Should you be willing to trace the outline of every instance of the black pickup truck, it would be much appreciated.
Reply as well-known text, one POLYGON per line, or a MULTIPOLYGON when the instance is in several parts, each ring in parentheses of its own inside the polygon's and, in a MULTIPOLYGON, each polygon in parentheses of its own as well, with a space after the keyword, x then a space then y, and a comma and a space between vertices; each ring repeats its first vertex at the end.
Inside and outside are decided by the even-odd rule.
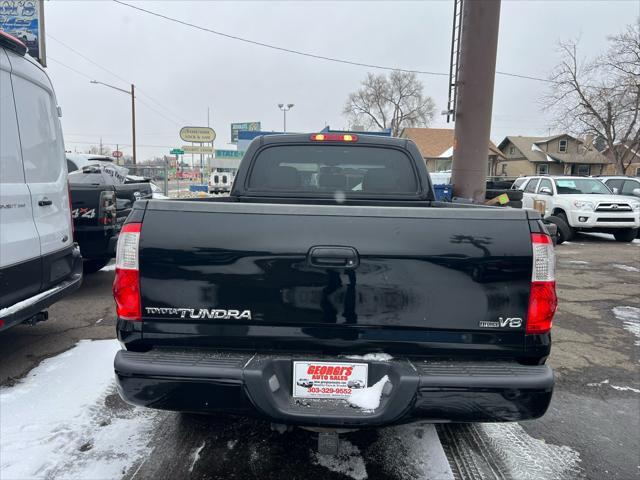
POLYGON ((550 352, 550 329, 556 306, 553 245, 536 211, 436 202, 424 161, 410 140, 359 135, 312 134, 257 137, 244 156, 230 197, 182 201, 137 201, 125 224, 118 245, 114 294, 117 307, 117 334, 124 347, 114 358, 119 393, 128 402, 146 407, 190 412, 256 415, 275 423, 315 428, 353 428, 378 426, 424 419, 435 422, 515 421, 543 416, 552 397, 553 371, 545 362, 550 352))
POLYGON ((115 248, 119 233, 125 220, 131 211, 135 200, 152 198, 151 185, 147 182, 127 183, 126 171, 108 162, 95 162, 69 174, 68 179, 71 198, 75 240, 79 245, 83 260, 84 274, 94 273, 104 267, 115 255, 115 248))

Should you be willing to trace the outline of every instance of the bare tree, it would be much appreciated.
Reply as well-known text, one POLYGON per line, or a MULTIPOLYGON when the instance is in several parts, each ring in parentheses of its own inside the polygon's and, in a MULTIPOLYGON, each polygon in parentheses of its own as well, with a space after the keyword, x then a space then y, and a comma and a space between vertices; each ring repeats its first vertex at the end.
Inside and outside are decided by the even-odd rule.
POLYGON ((435 105, 433 99, 423 93, 423 85, 418 79, 415 73, 392 71, 387 78, 384 74, 376 75, 368 73, 359 90, 350 94, 343 111, 353 125, 358 124, 364 125, 370 128, 383 130, 390 129, 393 136, 398 136, 404 127, 414 127, 427 126, 434 115, 435 105))
POLYGON ((578 42, 574 40, 560 43, 559 48, 562 59, 550 78, 550 90, 544 101, 545 106, 553 109, 556 119, 557 126, 579 135, 590 135, 596 138, 602 138, 613 159, 618 174, 625 174, 635 155, 633 151, 637 151, 640 146, 640 18, 635 24, 631 24, 620 34, 609 37, 610 44, 608 49, 602 56, 583 62, 578 55, 578 42))

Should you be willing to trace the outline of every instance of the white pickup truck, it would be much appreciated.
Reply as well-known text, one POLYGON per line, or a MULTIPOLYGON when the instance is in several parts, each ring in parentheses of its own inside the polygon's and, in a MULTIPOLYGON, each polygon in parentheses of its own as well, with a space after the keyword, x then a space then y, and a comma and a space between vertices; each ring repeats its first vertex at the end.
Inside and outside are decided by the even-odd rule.
POLYGON ((640 201, 632 196, 615 195, 603 182, 594 178, 557 176, 537 176, 520 179, 513 184, 515 188, 523 191, 523 208, 535 208, 534 201, 544 202, 544 218, 558 226, 558 243, 570 240, 577 231, 600 232, 613 234, 616 240, 622 242, 631 242, 636 236, 640 227, 640 201))

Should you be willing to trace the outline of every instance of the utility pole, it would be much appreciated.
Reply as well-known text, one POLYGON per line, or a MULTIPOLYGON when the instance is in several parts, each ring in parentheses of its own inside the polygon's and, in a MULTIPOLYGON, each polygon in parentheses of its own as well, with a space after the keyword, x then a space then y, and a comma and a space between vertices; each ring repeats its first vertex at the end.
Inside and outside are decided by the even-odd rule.
POLYGON ((136 164, 136 132, 135 109, 135 93, 134 88, 135 90, 134 84, 131 84, 131 92, 132 114, 132 136, 133 140, 132 143, 133 153, 132 158, 134 167, 136 164))
POLYGON ((501 0, 463 0, 462 9, 462 25, 455 119, 454 150, 452 172, 453 193, 455 197, 473 200, 476 203, 484 203, 485 199, 488 153, 490 134, 500 12, 501 0))
MULTIPOLYGON (((135 109, 135 89, 134 84, 131 84, 130 89, 131 90, 127 90, 95 80, 91 80, 90 83, 95 84, 99 84, 113 89, 122 92, 131 96, 132 120, 132 145, 133 149, 132 156, 133 165, 136 165, 136 132, 135 109)), ((101 152, 102 154, 102 147, 101 152)))

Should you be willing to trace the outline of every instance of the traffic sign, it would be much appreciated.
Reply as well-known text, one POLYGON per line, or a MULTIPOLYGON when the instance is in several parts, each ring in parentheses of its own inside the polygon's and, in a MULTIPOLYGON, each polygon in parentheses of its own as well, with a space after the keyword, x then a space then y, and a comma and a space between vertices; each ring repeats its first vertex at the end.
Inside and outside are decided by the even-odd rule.
POLYGON ((214 151, 213 146, 206 145, 185 145, 181 147, 185 153, 200 154, 213 154, 214 151))
POLYGON ((196 127, 186 126, 180 129, 180 137, 183 141, 187 142, 202 143, 211 143, 215 141, 216 135, 214 130, 208 127, 196 127))
POLYGON ((176 148, 170 150, 170 154, 173 155, 182 155, 184 154, 184 150, 176 148))
POLYGON ((112 152, 112 156, 115 158, 121 158, 123 155, 124 154, 120 151, 116 151, 118 150, 112 152))

